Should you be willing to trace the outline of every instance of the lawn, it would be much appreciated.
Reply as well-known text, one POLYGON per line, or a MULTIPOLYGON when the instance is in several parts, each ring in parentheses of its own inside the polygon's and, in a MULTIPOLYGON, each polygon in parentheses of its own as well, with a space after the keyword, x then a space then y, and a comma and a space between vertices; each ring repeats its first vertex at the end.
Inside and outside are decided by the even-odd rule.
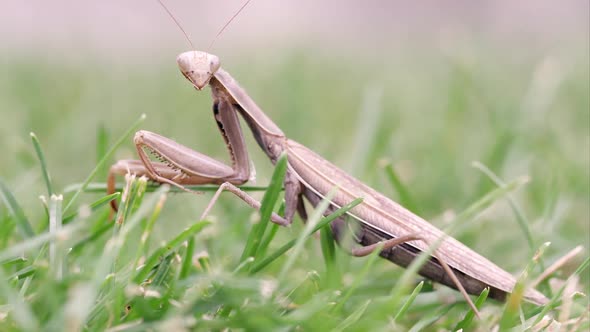
MULTIPOLYGON (((213 194, 167 193, 165 187, 147 186, 140 180, 128 179, 128 204, 113 223, 103 189, 109 165, 118 159, 136 158, 131 133, 139 128, 155 131, 221 160, 228 160, 227 151, 213 121, 209 91, 196 93, 175 68, 175 54, 153 54, 133 63, 130 59, 110 60, 88 54, 71 60, 10 53, 0 61, 0 150, 0 263, 0 330, 111 330, 121 331, 154 329, 239 330, 442 330, 463 327, 467 330, 507 329, 560 324, 572 330, 589 329, 587 296, 590 286, 588 265, 590 241, 590 118, 588 53, 582 46, 549 55, 526 48, 504 49, 488 45, 465 45, 462 49, 431 52, 418 46, 392 50, 386 54, 314 54, 310 48, 296 47, 271 56, 248 51, 221 63, 292 140, 297 140, 379 191, 403 203, 442 229, 461 222, 456 238, 519 278, 526 284, 538 277, 546 268, 580 244, 584 249, 537 287, 555 302, 540 309, 515 297, 509 306, 490 299, 481 304, 481 319, 470 320, 469 307, 457 292, 414 276, 387 261, 373 257, 353 258, 339 250, 328 256, 324 248, 332 242, 312 234, 297 217, 292 228, 266 227, 256 212, 230 194, 224 194, 205 221, 198 219, 213 194), (285 253, 276 251, 289 242, 295 246, 285 253), (263 241, 256 251, 251 248, 256 239, 263 241), (87 179, 90 185, 78 192, 87 179), (541 249, 541 259, 532 258, 541 249)), ((243 126, 257 174, 252 195, 264 200, 266 210, 281 210, 281 181, 271 182, 274 168, 243 126), (265 189, 274 182, 276 194, 265 189)))

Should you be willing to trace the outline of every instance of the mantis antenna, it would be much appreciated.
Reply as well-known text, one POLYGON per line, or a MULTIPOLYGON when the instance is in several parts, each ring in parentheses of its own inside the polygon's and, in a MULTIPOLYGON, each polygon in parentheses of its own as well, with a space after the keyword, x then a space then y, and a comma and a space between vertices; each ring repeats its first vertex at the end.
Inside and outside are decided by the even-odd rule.
POLYGON ((251 1, 252 0, 247 0, 239 9, 224 25, 219 31, 214 38, 210 44, 208 48, 208 50, 212 50, 211 49, 218 38, 229 25, 243 10, 251 1))
POLYGON ((191 48, 191 49, 196 50, 190 38, 187 33, 183 28, 182 26, 171 12, 161 0, 157 0, 158 2, 163 8, 175 23, 180 30, 181 30, 189 44, 191 48))

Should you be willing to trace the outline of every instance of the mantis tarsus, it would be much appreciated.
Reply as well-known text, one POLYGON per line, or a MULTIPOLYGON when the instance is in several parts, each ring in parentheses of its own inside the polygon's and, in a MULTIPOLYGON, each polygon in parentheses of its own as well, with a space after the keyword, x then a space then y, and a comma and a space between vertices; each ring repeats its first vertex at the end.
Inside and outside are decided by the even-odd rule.
MULTIPOLYGON (((260 203, 235 186, 245 183, 250 177, 250 161, 237 114, 245 120, 258 144, 274 164, 283 152, 287 155, 288 167, 284 183, 285 195, 285 213, 283 217, 274 214, 270 220, 281 225, 289 225, 297 211, 304 220, 306 216, 303 198, 315 206, 335 187, 339 188, 330 200, 331 205, 326 214, 358 197, 364 198, 363 202, 348 213, 348 218, 337 219, 330 225, 336 240, 340 243, 349 228, 345 223, 352 222, 359 224, 352 237, 361 247, 350 250, 353 255, 361 256, 371 252, 377 244, 383 242, 382 257, 404 267, 408 266, 414 258, 439 239, 444 238, 438 248, 419 272, 423 276, 462 291, 470 303, 469 297, 464 293, 478 294, 485 288, 490 287, 489 296, 502 301, 511 292, 516 282, 513 276, 455 239, 448 236, 431 224, 343 171, 306 147, 286 137, 276 124, 266 115, 228 73, 221 68, 218 57, 205 52, 190 51, 178 55, 177 62, 182 73, 198 91, 210 85, 213 98, 213 112, 219 129, 227 145, 231 159, 230 166, 177 143, 170 139, 148 131, 137 131, 134 140, 140 160, 121 160, 111 167, 108 183, 110 191, 114 191, 115 175, 129 172, 144 175, 157 182, 166 183, 183 188, 187 185, 204 184, 221 184, 220 188, 203 214, 206 215, 221 192, 227 190, 235 194, 255 208, 259 208, 260 203), (155 162, 149 159, 148 152, 163 162, 155 162)), ((523 297, 528 301, 540 305, 547 303, 547 298, 535 289, 528 289, 523 297)))

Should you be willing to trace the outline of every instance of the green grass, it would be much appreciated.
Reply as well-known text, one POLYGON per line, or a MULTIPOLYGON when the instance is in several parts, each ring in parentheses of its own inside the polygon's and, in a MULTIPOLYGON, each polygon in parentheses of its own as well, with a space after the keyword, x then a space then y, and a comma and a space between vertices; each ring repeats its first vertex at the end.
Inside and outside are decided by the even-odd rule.
POLYGON ((372 186, 409 207, 515 275, 524 285, 577 245, 584 245, 583 254, 571 261, 538 288, 553 300, 544 308, 522 303, 518 292, 505 304, 489 299, 485 293, 473 298, 483 315, 479 321, 456 291, 431 283, 378 257, 352 258, 336 248, 324 228, 331 218, 312 217, 306 226, 298 220, 288 229, 267 222, 271 211, 281 212, 281 166, 274 170, 244 127, 258 180, 245 189, 264 202, 261 215, 227 193, 222 197, 207 220, 197 220, 213 193, 195 196, 170 188, 147 185, 140 179, 119 179, 128 192, 114 223, 109 218, 108 202, 120 195, 104 196, 107 166, 117 158, 135 158, 130 133, 138 127, 156 131, 216 158, 227 160, 226 150, 212 120, 209 92, 196 94, 175 69, 174 55, 149 59, 150 67, 90 58, 83 63, 10 56, 0 63, 0 103, 3 119, 0 123, 0 250, 0 330, 105 330, 177 329, 183 326, 198 330, 366 330, 488 330, 494 328, 521 330, 549 319, 559 320, 569 329, 588 329, 587 297, 571 296, 570 289, 589 294, 590 198, 590 109, 587 53, 566 49, 550 58, 528 50, 506 55, 506 49, 471 49, 468 55, 430 52, 413 47, 363 59, 361 68, 356 56, 316 57, 308 50, 287 51, 274 61, 252 53, 222 64, 290 137, 308 146, 372 186), (541 247, 544 253, 538 260, 532 258, 541 247))

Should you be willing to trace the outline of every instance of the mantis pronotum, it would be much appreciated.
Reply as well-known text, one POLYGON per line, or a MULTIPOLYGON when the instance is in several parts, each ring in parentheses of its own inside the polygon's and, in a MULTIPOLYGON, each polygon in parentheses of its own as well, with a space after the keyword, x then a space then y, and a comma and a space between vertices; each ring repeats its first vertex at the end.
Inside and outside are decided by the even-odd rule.
MULTIPOLYGON (((170 184, 184 189, 184 185, 209 184, 220 184, 220 188, 203 214, 205 216, 222 190, 231 191, 254 208, 260 208, 260 203, 235 186, 247 182, 250 177, 250 161, 237 114, 244 119, 260 147, 274 164, 282 153, 287 155, 288 168, 284 182, 285 196, 285 216, 272 215, 271 221, 285 226, 290 224, 296 212, 305 220, 307 216, 303 202, 304 198, 315 206, 335 187, 339 188, 330 199, 331 205, 325 215, 359 197, 363 197, 364 201, 349 212, 348 217, 335 220, 330 226, 337 241, 341 243, 348 228, 346 222, 353 222, 359 226, 352 236, 361 247, 350 250, 352 254, 358 256, 366 255, 376 248, 378 243, 382 243, 381 256, 401 266, 407 267, 417 255, 429 249, 430 245, 441 239, 440 245, 420 271, 423 276, 462 291, 468 302, 473 305, 466 293, 478 294, 485 288, 490 288, 489 297, 502 300, 511 292, 516 282, 513 276, 455 239, 448 236, 431 224, 343 171, 306 147, 286 137, 280 129, 256 104, 228 73, 221 68, 219 58, 206 52, 191 51, 179 54, 177 61, 180 71, 198 91, 209 85, 213 95, 213 113, 230 153, 231 167, 225 164, 157 134, 146 131, 137 132, 134 139, 140 160, 121 160, 111 167, 109 178, 109 190, 114 191, 114 176, 129 172, 144 175, 157 182, 170 184), (147 150, 164 162, 154 162, 148 157, 147 150)), ((547 303, 547 297, 534 289, 528 289, 524 296, 527 301, 540 305, 547 303)))

